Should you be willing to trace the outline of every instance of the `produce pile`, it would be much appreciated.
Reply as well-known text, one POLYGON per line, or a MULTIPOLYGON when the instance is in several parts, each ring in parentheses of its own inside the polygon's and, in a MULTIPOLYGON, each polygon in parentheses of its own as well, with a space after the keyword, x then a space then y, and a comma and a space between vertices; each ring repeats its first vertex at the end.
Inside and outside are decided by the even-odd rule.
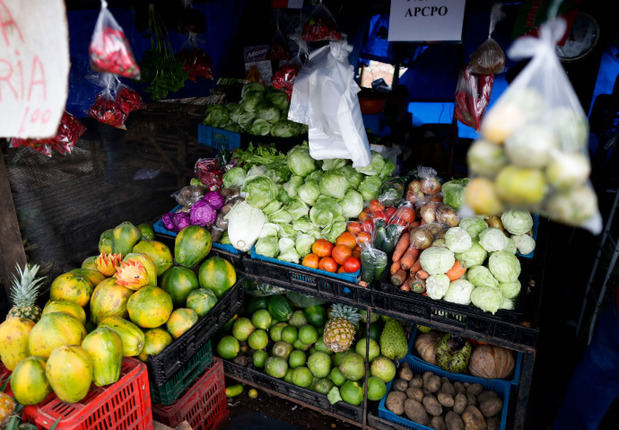
MULTIPOLYGON (((365 374, 366 338, 358 334, 360 321, 366 321, 366 313, 345 305, 335 304, 328 307, 319 299, 290 292, 285 295, 281 294, 253 297, 247 304, 245 314, 231 321, 229 325, 230 334, 225 334, 219 341, 216 349, 219 356, 240 365, 261 369, 270 376, 327 395, 332 404, 342 401, 358 406, 363 402, 363 382, 365 374)), ((369 335, 369 357, 368 400, 379 401, 386 393, 386 384, 395 377, 396 369, 393 360, 400 360, 407 354, 408 348, 405 330, 397 320, 372 314, 369 335)), ((269 286, 262 286, 256 290, 268 295, 278 291, 269 286)))
POLYGON ((239 133, 246 133, 259 136, 269 136, 288 138, 307 133, 307 126, 288 120, 288 111, 289 105, 288 96, 285 91, 279 90, 272 87, 268 87, 256 82, 252 82, 243 86, 241 94, 241 101, 237 103, 231 103, 224 105, 213 104, 208 106, 203 124, 239 133))
POLYGON ((206 315, 227 290, 236 283, 236 274, 232 264, 219 257, 206 258, 211 248, 210 234, 202 226, 185 227, 177 236, 173 252, 164 244, 154 240, 152 228, 145 224, 135 226, 129 222, 124 222, 102 233, 99 242, 99 255, 86 258, 81 266, 55 278, 50 287, 50 299, 42 310, 35 305, 42 279, 37 277, 38 266, 27 266, 14 280, 11 292, 12 307, 0 328, 0 357, 4 366, 11 371, 11 389, 17 401, 23 405, 39 404, 53 391, 61 401, 78 402, 86 396, 92 384, 103 386, 117 382, 123 357, 136 356, 143 361, 158 354, 206 315))
POLYGON ((445 377, 440 377, 432 372, 428 371, 415 375, 408 363, 404 362, 399 367, 399 379, 395 380, 386 399, 385 405, 388 410, 398 415, 404 415, 413 422, 436 429, 456 430, 460 429, 481 430, 496 430, 500 429, 501 414, 503 407, 503 401, 495 391, 487 390, 479 383, 453 381, 445 377))

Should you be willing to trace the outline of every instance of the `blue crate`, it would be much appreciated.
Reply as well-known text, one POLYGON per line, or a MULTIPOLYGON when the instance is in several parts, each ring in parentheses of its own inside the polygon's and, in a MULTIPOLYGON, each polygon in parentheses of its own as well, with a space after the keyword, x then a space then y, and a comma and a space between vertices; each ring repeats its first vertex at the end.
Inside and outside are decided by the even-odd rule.
MULTIPOLYGON (((534 214, 533 216, 533 220, 532 237, 536 242, 537 240, 539 225, 539 214, 534 214)), ((524 255, 519 253, 515 254, 520 257, 532 259, 534 255, 535 251, 534 249, 531 253, 524 255)))
MULTIPOLYGON (((420 332, 415 326, 415 330, 412 333, 409 342, 408 349, 409 353, 409 357, 413 360, 421 363, 431 368, 430 370, 434 371, 437 369, 443 370, 437 366, 427 362, 418 357, 414 349, 414 344, 416 337, 420 332)), ((520 384, 520 380, 522 357, 522 352, 516 351, 514 372, 513 373, 513 377, 510 379, 491 379, 494 381, 507 382, 512 385, 517 386, 520 384)), ((490 380, 483 378, 479 378, 477 379, 490 380)))
MULTIPOLYGON (((177 236, 177 233, 166 229, 160 217, 153 225, 154 231, 159 234, 174 238, 177 236)), ((213 242, 212 245, 213 248, 222 250, 233 254, 240 255, 241 253, 239 250, 235 249, 232 245, 213 242)), ((171 212, 175 212, 182 207, 179 205, 171 210, 171 212)))
POLYGON ((233 150, 241 146, 241 134, 239 133, 213 127, 202 124, 198 124, 198 142, 204 145, 218 150, 222 149, 227 150, 233 150))
POLYGON ((311 268, 298 264, 288 262, 269 257, 264 256, 256 253, 255 248, 256 247, 252 247, 250 251, 250 255, 252 259, 262 260, 277 264, 284 266, 290 267, 299 270, 303 270, 322 275, 327 276, 338 279, 348 282, 353 283, 357 283, 357 280, 360 274, 360 270, 352 273, 334 273, 316 269, 311 268))
MULTIPOLYGON (((446 376, 451 382, 456 381, 472 383, 479 383, 486 389, 495 391, 503 401, 503 407, 501 417, 500 430, 505 430, 507 422, 507 416, 509 407, 510 385, 507 381, 478 378, 467 375, 450 373, 439 368, 434 369, 424 362, 420 362, 413 360, 409 354, 403 361, 407 362, 414 373, 422 373, 426 371, 431 371, 441 377, 446 376)), ((387 392, 379 404, 379 417, 391 421, 408 429, 421 430, 432 430, 431 428, 414 422, 404 417, 399 416, 388 410, 385 406, 386 398, 391 389, 393 381, 387 383, 387 392)))

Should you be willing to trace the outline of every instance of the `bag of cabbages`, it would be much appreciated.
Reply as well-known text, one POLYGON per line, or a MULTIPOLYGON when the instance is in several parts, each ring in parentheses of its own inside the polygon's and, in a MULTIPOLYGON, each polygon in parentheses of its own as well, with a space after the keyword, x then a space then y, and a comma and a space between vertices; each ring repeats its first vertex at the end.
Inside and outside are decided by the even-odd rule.
POLYGON ((472 179, 466 187, 465 204, 477 214, 495 215, 509 208, 521 208, 540 213, 557 222, 585 228, 597 235, 602 227, 596 195, 589 181, 591 166, 587 151, 588 129, 587 119, 555 52, 555 44, 564 35, 566 24, 562 19, 556 19, 541 26, 538 38, 528 36, 516 40, 508 52, 509 57, 515 60, 532 59, 487 113, 481 125, 481 136, 468 150, 467 161, 472 179))

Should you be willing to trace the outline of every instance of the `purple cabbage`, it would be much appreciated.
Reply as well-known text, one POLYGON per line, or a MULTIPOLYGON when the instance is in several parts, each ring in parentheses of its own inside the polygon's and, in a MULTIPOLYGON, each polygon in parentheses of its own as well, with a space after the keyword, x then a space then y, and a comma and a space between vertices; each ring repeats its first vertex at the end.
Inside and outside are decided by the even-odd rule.
POLYGON ((190 220, 192 225, 205 226, 209 226, 215 223, 217 215, 216 210, 204 199, 200 200, 193 205, 190 212, 190 220))
POLYGON ((220 209, 224 206, 225 202, 224 198, 219 192, 215 191, 211 191, 207 193, 206 193, 202 199, 203 200, 207 202, 210 206, 216 210, 220 209))
POLYGON ((179 212, 175 214, 174 215, 173 220, 176 227, 176 232, 180 231, 186 227, 191 225, 190 219, 190 215, 188 213, 184 212, 179 212))
POLYGON ((171 212, 163 215, 162 214, 161 220, 165 228, 170 231, 176 231, 176 226, 174 222, 173 218, 175 214, 171 212))

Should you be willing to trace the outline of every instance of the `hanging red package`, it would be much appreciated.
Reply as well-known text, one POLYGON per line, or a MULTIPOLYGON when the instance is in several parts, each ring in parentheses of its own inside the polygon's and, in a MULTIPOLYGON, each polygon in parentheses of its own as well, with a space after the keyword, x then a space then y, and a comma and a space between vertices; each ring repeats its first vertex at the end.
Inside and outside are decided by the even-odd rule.
POLYGON ((213 80, 212 61, 209 55, 197 46, 192 48, 186 48, 177 54, 177 57, 183 66, 183 70, 187 73, 189 79, 195 82, 199 78, 207 80, 213 80))
POLYGON ((30 147, 40 152, 49 157, 52 157, 52 149, 63 155, 71 153, 77 142, 86 129, 81 122, 70 113, 65 111, 62 116, 60 123, 55 136, 51 138, 41 139, 25 139, 15 138, 11 140, 10 147, 30 147))
POLYGON ((337 29, 334 17, 326 7, 320 2, 313 11, 310 17, 303 26, 302 40, 313 42, 327 40, 340 40, 341 34, 337 29))
POLYGON ((277 70, 274 74, 272 78, 272 86, 277 89, 285 91, 288 96, 288 99, 290 99, 292 92, 295 79, 297 74, 299 70, 299 67, 292 65, 284 65, 277 70))
POLYGON ((473 128, 479 130, 483 116, 488 106, 493 86, 494 76, 490 74, 488 75, 473 74, 469 68, 465 68, 460 73, 455 95, 455 114, 457 119, 464 124, 473 128))
POLYGON ((89 116, 104 124, 125 130, 126 130, 126 126, 124 124, 127 118, 127 115, 116 100, 110 98, 105 94, 99 94, 97 97, 95 102, 89 110, 89 116))
POLYGON ((121 85, 120 89, 117 93, 116 97, 116 101, 118 104, 121 111, 128 115, 132 112, 136 110, 144 109, 145 105, 140 95, 134 90, 126 86, 121 85))

